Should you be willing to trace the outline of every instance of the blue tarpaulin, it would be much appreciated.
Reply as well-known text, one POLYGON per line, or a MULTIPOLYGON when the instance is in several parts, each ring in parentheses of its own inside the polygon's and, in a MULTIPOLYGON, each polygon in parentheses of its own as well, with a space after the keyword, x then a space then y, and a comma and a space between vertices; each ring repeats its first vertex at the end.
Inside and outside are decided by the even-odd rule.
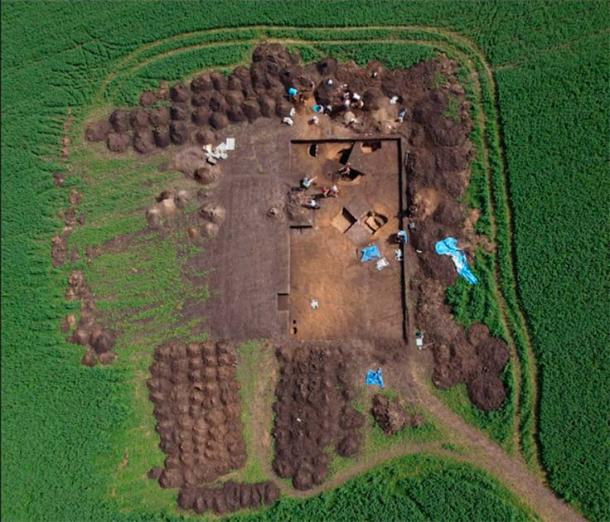
POLYGON ((367 385, 379 386, 380 388, 384 388, 384 384, 382 372, 382 368, 378 368, 377 372, 373 370, 368 370, 365 381, 367 385))
POLYGON ((361 249, 362 256, 361 254, 361 262, 365 262, 373 260, 381 259, 382 256, 378 246, 376 245, 371 245, 361 249))
POLYGON ((288 90, 288 93, 290 97, 294 97, 297 96, 298 92, 296 88, 292 87, 291 86, 288 90))
POLYGON ((435 249, 436 253, 440 255, 449 255, 452 259, 459 275, 468 281, 468 283, 473 284, 473 285, 478 283, 478 279, 472 272, 468 264, 466 256, 462 250, 458 248, 456 239, 452 237, 448 237, 443 240, 436 242, 435 249))

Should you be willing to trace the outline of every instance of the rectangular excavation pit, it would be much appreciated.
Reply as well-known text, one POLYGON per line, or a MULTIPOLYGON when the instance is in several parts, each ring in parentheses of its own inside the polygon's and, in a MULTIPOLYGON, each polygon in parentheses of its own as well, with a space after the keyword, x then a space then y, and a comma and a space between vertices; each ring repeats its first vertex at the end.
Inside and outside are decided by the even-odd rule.
POLYGON ((340 212, 332 221, 332 225, 338 230, 342 233, 346 233, 349 229, 351 227, 357 222, 357 218, 354 217, 347 209, 343 207, 340 212))
POLYGON ((400 139, 391 137, 366 140, 351 139, 307 140, 295 140, 291 142, 290 178, 296 181, 304 176, 316 177, 316 185, 308 191, 314 194, 335 183, 339 189, 338 198, 323 198, 319 200, 321 208, 315 211, 316 223, 306 234, 290 234, 290 276, 289 335, 294 338, 308 340, 358 338, 404 339, 405 325, 404 269, 402 263, 394 258, 395 246, 390 239, 402 226, 401 219, 405 190, 400 139), (381 271, 376 270, 374 262, 360 263, 360 248, 375 242, 391 265, 381 271), (360 175, 356 183, 333 176, 353 155, 358 162, 360 175))

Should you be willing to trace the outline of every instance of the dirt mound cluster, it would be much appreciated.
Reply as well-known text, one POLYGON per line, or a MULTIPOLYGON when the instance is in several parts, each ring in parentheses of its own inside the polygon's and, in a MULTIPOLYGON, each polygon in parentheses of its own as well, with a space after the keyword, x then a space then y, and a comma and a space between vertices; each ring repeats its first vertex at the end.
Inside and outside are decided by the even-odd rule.
POLYGON ((471 326, 468 337, 462 328, 456 324, 450 309, 444 302, 444 287, 440 282, 428 277, 417 285, 416 318, 418 327, 423 329, 432 345, 434 360, 433 382, 440 388, 448 388, 460 383, 467 383, 470 400, 482 410, 492 410, 501 407, 506 397, 506 390, 501 378, 502 372, 509 359, 508 348, 503 341, 490 336, 488 328, 480 323, 471 326))
POLYGON ((271 481, 253 484, 236 483, 228 480, 222 487, 215 487, 183 488, 180 492, 178 499, 178 505, 185 510, 193 510, 196 514, 201 514, 207 511, 212 511, 219 515, 244 509, 273 505, 279 498, 280 494, 279 488, 271 481))
POLYGON ((295 346, 279 348, 277 352, 281 369, 281 377, 276 389, 276 401, 273 407, 275 415, 273 434, 275 441, 275 457, 272 468, 281 478, 291 478, 294 488, 301 490, 306 490, 322 483, 328 473, 329 449, 334 449, 339 455, 349 457, 359 452, 362 442, 361 428, 365 422, 365 416, 354 409, 351 403, 354 393, 350 384, 349 354, 336 345, 321 346, 304 343, 295 346))
MULTIPOLYGON (((60 211, 59 216, 63 221, 64 225, 61 233, 54 236, 51 240, 51 259, 54 267, 58 267, 63 265, 68 261, 77 261, 79 257, 78 252, 74 246, 72 251, 68 253, 68 240, 72 232, 78 224, 84 224, 85 220, 84 214, 78 214, 78 206, 81 201, 81 194, 72 188, 69 195, 69 207, 60 211)), ((65 179, 61 173, 54 173, 54 181, 57 186, 61 187, 65 184, 65 179)))
MULTIPOLYGON (((397 107, 405 99, 425 90, 436 70, 435 65, 430 62, 418 65, 408 70, 389 70, 378 62, 371 62, 363 69, 352 61, 340 63, 329 57, 315 63, 303 64, 300 57, 278 44, 261 44, 254 50, 250 67, 238 66, 228 76, 216 71, 206 72, 194 78, 189 84, 177 83, 170 88, 144 92, 140 98, 141 107, 132 109, 117 109, 105 120, 91 123, 86 129, 85 136, 88 141, 105 141, 109 150, 120 153, 132 148, 140 153, 145 154, 174 145, 214 143, 216 133, 233 124, 252 122, 261 117, 285 118, 293 112, 314 114, 313 107, 317 105, 333 118, 344 118, 349 114, 349 124, 355 132, 394 132, 402 121, 396 119, 397 107), (297 95, 290 95, 288 89, 297 89, 297 95), (170 106, 156 106, 159 101, 170 106)), ((461 125, 452 123, 441 115, 446 102, 442 99, 432 98, 422 102, 428 105, 415 114, 421 119, 430 118, 423 127, 430 140, 444 146, 459 146, 467 139, 461 125)), ((441 160, 451 164, 451 157, 441 160)), ((412 118, 409 111, 405 119, 412 118)))
POLYGON ((79 300, 81 304, 81 317, 77 324, 75 316, 69 315, 64 322, 64 329, 67 331, 75 327, 70 339, 73 343, 82 345, 88 348, 81 361, 85 366, 94 366, 99 362, 103 364, 110 364, 115 360, 116 356, 114 349, 116 338, 115 333, 101 325, 95 315, 96 308, 92 293, 86 283, 84 275, 81 271, 73 271, 68 278, 68 289, 65 297, 69 301, 79 300))
POLYGON ((410 232, 410 242, 416 251, 417 276, 410 281, 411 294, 414 298, 416 328, 425 331, 426 338, 432 345, 434 360, 433 382, 442 389, 466 382, 473 403, 485 411, 502 407, 507 392, 500 377, 508 358, 508 349, 502 341, 490 337, 487 329, 482 325, 474 325, 480 336, 474 341, 468 338, 463 328, 456 323, 450 309, 445 303, 445 289, 456 281, 458 275, 450 257, 436 254, 434 243, 449 236, 457 237, 469 244, 476 244, 473 223, 466 226, 467 209, 459 202, 468 186, 473 149, 468 137, 472 128, 469 112, 470 107, 456 78, 456 63, 442 59, 433 64, 435 68, 428 71, 428 77, 438 86, 424 88, 414 104, 407 132, 400 131, 407 137, 406 156, 408 220, 412 225, 410 232))
POLYGON ((375 394, 372 399, 372 408, 371 412, 376 422, 386 435, 392 435, 400 431, 408 425, 415 427, 419 427, 423 422, 422 416, 416 415, 409 415, 402 406, 397 398, 392 399, 380 394, 375 394))
POLYGON ((202 483, 211 482, 229 471, 243 466, 246 459, 245 446, 241 431, 239 385, 236 379, 237 354, 234 345, 225 342, 193 344, 185 345, 177 342, 160 346, 156 349, 148 385, 151 401, 155 404, 156 429, 161 438, 160 448, 167 454, 163 469, 158 478, 160 485, 165 488, 195 487, 202 483))

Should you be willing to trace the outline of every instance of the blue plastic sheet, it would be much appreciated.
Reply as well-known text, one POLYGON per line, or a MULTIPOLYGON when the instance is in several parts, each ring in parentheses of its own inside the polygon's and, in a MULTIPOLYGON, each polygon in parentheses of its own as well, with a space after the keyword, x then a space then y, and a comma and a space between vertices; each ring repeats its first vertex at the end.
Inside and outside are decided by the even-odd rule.
POLYGON ((462 277, 470 284, 474 285, 478 283, 478 278, 474 275, 469 266, 466 256, 462 250, 458 248, 456 239, 452 237, 448 237, 443 240, 436 242, 435 249, 436 253, 440 255, 449 255, 452 259, 458 273, 462 277))
POLYGON ((288 95, 291 97, 295 97, 298 93, 297 89, 293 87, 290 87, 288 90, 288 95))
POLYGON ((382 256, 378 246, 376 245, 371 245, 362 249, 361 250, 361 262, 365 262, 373 260, 381 259, 382 256))
POLYGON ((384 388, 384 382, 381 367, 376 371, 372 370, 368 370, 365 381, 366 385, 379 386, 380 388, 384 388))
POLYGON ((323 106, 318 104, 317 104, 313 106, 314 113, 315 112, 319 113, 323 112, 323 106))

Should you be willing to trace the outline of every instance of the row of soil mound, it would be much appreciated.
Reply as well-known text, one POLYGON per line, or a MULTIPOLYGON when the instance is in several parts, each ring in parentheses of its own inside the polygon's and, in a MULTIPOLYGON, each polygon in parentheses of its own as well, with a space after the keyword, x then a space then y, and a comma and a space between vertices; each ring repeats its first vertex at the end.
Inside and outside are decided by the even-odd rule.
POLYGON ((243 509, 255 508, 272 505, 279 499, 280 493, 279 488, 271 481, 253 484, 236 483, 228 480, 222 487, 189 487, 181 489, 178 499, 178 505, 185 510, 191 510, 198 514, 208 511, 221 515, 243 509))
POLYGON ((276 401, 273 407, 275 415, 273 434, 275 441, 275 456, 272 469, 282 478, 291 478, 295 489, 306 490, 322 483, 328 472, 330 449, 345 457, 353 456, 359 452, 362 442, 361 428, 365 423, 365 416, 354 409, 351 403, 354 398, 354 391, 350 386, 349 351, 337 345, 316 345, 303 343, 295 346, 277 348, 277 356, 280 362, 281 376, 276 389, 276 401))
POLYGON ((436 242, 448 236, 457 237, 469 244, 476 243, 476 238, 466 236, 465 207, 459 202, 469 182, 469 165, 473 155, 473 149, 468 137, 472 127, 469 112, 469 103, 465 101, 463 88, 456 83, 456 63, 446 60, 436 63, 435 75, 441 75, 447 81, 442 87, 425 89, 415 103, 407 134, 406 159, 407 180, 408 218, 415 226, 410 232, 410 241, 418 253, 416 260, 418 266, 417 275, 410 280, 410 289, 414 297, 416 328, 425 331, 427 341, 431 343, 434 356, 433 382, 439 387, 448 388, 460 383, 466 383, 471 401, 482 410, 498 409, 504 403, 506 392, 501 376, 509 357, 506 345, 498 339, 490 337, 488 329, 480 324, 473 325, 468 334, 455 321, 450 309, 445 303, 445 289, 454 283, 458 276, 450 257, 437 255, 434 248, 436 242), (448 113, 451 102, 458 108, 455 114, 448 113))
POLYGON ((239 385, 236 379, 237 356, 235 346, 226 342, 212 342, 185 344, 175 342, 159 346, 155 351, 154 362, 150 368, 151 376, 147 382, 157 422, 156 429, 161 438, 160 447, 167 454, 163 469, 153 470, 153 476, 158 475, 160 487, 169 488, 194 487, 207 482, 211 482, 232 470, 241 468, 245 463, 246 455, 240 418, 240 406, 239 385))
MULTIPOLYGON (((411 94, 413 79, 426 80, 431 69, 429 63, 406 70, 388 70, 379 62, 371 62, 363 69, 354 62, 338 63, 334 58, 326 58, 316 63, 303 64, 300 57, 278 44, 261 44, 254 50, 250 67, 238 66, 227 76, 219 72, 206 72, 194 78, 189 84, 179 83, 155 93, 143 93, 140 99, 142 107, 130 109, 117 109, 105 120, 92 123, 86 129, 85 136, 88 141, 104 141, 110 151, 121 153, 131 148, 144 154, 175 145, 214 143, 216 133, 228 126, 251 122, 259 118, 282 118, 290 116, 292 111, 313 114, 313 105, 320 105, 332 118, 349 116, 350 126, 355 131, 391 132, 397 106, 411 94), (297 89, 299 95, 289 96, 289 88, 297 89), (153 97, 157 106, 161 101, 165 106, 150 107, 153 97)), ((437 118, 428 125, 438 142, 453 144, 462 137, 442 120, 437 118)))
POLYGON ((75 326, 75 328, 70 338, 70 342, 88 347, 81 361, 85 366, 94 366, 99 362, 103 364, 110 364, 115 360, 116 356, 114 349, 116 338, 115 333, 109 329, 101 325, 96 316, 96 307, 93 294, 86 283, 84 274, 80 271, 74 271, 69 275, 66 296, 67 301, 80 301, 80 318, 77 323, 75 315, 68 315, 64 322, 64 329, 68 331, 75 326))

